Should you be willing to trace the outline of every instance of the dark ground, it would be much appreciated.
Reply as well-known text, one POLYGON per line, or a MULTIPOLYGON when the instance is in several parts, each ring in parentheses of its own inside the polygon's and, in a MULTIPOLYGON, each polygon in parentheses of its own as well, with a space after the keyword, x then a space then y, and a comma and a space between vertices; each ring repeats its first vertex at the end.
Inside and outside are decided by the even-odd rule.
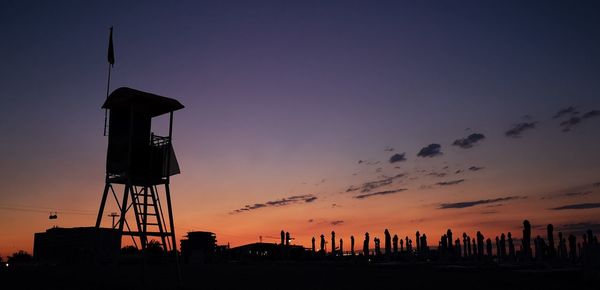
MULTIPOLYGON (((598 275, 585 275, 581 269, 573 268, 550 269, 543 267, 490 266, 423 264, 385 264, 364 264, 321 261, 322 262, 286 262, 233 263, 205 265, 183 265, 184 289, 429 289, 564 289, 599 289, 600 281, 598 275)), ((83 267, 29 266, 3 269, 0 274, 0 288, 5 289, 169 289, 176 288, 177 280, 174 267, 166 265, 147 265, 143 276, 143 267, 139 265, 83 267)))

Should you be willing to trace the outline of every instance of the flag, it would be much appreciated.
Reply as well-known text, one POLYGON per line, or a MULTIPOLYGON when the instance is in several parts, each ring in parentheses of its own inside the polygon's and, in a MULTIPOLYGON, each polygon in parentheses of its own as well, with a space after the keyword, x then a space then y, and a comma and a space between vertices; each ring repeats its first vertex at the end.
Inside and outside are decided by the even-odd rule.
POLYGON ((113 39, 112 34, 113 36, 113 27, 111 27, 110 30, 109 42, 108 51, 108 56, 107 54, 108 61, 111 66, 114 66, 115 58, 114 54, 113 39))

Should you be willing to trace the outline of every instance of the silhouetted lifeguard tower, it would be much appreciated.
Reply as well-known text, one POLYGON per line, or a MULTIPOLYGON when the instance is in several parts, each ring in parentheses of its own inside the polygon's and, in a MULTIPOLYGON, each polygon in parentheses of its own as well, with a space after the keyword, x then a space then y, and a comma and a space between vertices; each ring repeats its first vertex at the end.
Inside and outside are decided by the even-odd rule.
POLYGON ((109 192, 113 194, 120 211, 120 221, 115 225, 123 235, 131 236, 136 247, 136 237, 139 241, 142 249, 146 248, 148 241, 148 237, 160 237, 164 251, 177 250, 170 191, 170 176, 180 173, 179 168, 172 145, 173 112, 185 107, 176 100, 124 87, 121 87, 112 92, 101 107, 110 111, 105 185, 95 227, 100 227, 107 198, 109 192), (168 136, 157 136, 152 131, 152 118, 169 113, 168 136), (167 221, 163 214, 159 188, 164 187, 167 210, 167 221), (127 214, 133 208, 136 229, 128 222, 127 214))

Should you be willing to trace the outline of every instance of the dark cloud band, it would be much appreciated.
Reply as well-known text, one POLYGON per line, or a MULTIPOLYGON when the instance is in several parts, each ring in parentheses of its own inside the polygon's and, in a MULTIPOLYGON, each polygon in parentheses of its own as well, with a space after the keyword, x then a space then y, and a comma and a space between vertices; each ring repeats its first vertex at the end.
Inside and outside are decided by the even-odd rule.
POLYGON ((480 205, 484 204, 488 204, 506 201, 520 199, 524 197, 514 196, 510 196, 508 197, 504 197, 493 199, 479 200, 475 201, 471 201, 452 203, 443 203, 437 208, 440 209, 458 209, 471 207, 480 205))
POLYGON ((306 195, 298 195, 271 201, 268 201, 264 203, 256 203, 252 205, 246 205, 239 209, 234 210, 229 214, 233 214, 245 212, 267 207, 274 207, 285 206, 302 202, 306 203, 310 203, 316 201, 317 197, 311 194, 306 195))
POLYGON ((391 190, 387 191, 383 191, 371 193, 362 194, 360 195, 354 196, 355 199, 362 199, 369 198, 375 196, 388 195, 393 194, 407 190, 408 189, 403 188, 401 189, 391 190))

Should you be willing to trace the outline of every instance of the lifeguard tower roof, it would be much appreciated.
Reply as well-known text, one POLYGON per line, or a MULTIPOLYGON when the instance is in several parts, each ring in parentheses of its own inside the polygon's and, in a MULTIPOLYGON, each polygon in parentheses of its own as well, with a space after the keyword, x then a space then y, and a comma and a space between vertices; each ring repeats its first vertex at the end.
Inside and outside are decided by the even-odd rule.
POLYGON ((104 109, 131 109, 135 111, 141 111, 151 115, 151 117, 154 117, 184 108, 184 106, 177 100, 137 90, 126 87, 122 87, 113 91, 106 100, 102 107, 104 109))

